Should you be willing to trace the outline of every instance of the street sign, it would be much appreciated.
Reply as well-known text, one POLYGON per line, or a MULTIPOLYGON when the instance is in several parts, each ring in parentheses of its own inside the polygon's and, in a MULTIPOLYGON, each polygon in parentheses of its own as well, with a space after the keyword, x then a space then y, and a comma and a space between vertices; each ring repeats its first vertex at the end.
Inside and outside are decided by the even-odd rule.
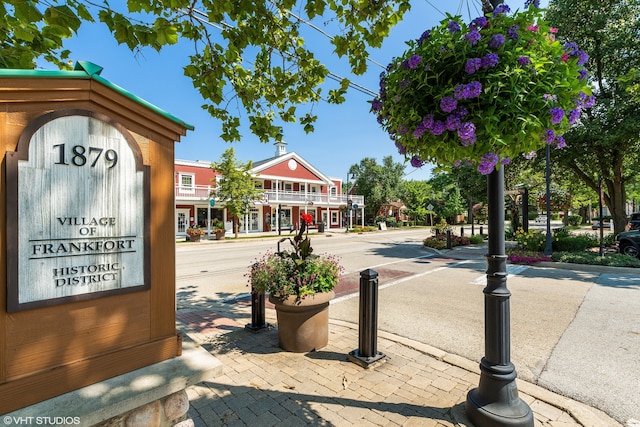
POLYGON ((427 207, 427 210, 431 211, 432 209, 433 211, 434 206, 431 204, 430 203, 427 207))
POLYGON ((359 204, 355 203, 352 205, 353 209, 358 209, 358 205, 359 204))
POLYGON ((216 206, 215 205, 215 199, 210 199, 209 204, 212 207, 216 206))

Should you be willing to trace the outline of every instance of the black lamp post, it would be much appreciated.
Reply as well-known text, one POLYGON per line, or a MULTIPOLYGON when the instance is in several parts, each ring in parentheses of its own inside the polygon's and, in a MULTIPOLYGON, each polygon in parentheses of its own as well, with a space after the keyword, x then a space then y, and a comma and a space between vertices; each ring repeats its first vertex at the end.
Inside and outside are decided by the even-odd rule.
MULTIPOLYGON (((528 405, 518 396, 515 367, 510 360, 510 310, 509 305, 510 293, 507 287, 507 281, 504 228, 504 166, 498 164, 498 168, 489 174, 487 190, 489 215, 488 227, 487 285, 483 291, 485 298, 485 354, 480 363, 480 379, 478 388, 472 389, 467 395, 466 412, 471 421, 477 426, 487 427, 504 426, 534 427, 533 413, 528 405)), ((503 0, 482 0, 483 12, 488 15, 503 0)))
POLYGON ((546 224, 546 237, 545 244, 544 255, 549 256, 552 254, 552 242, 553 238, 551 232, 551 195, 550 186, 551 182, 550 173, 550 147, 547 143, 545 152, 546 154, 546 172, 545 170, 546 178, 546 215, 547 219, 546 224))
POLYGON ((509 303, 510 293, 506 285, 507 280, 504 229, 504 165, 488 175, 488 240, 487 269, 487 285, 483 291, 485 296, 485 354, 480 363, 480 377, 479 386, 468 393, 466 404, 466 414, 475 425, 484 427, 505 426, 534 427, 533 413, 527 404, 519 398, 515 380, 517 375, 514 365, 510 362, 510 314, 509 303))

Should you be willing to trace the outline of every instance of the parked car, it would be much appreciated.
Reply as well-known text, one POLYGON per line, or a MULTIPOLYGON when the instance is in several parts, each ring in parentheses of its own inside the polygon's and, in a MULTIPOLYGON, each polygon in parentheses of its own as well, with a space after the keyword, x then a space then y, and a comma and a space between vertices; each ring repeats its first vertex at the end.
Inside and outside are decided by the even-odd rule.
POLYGON ((598 230, 600 227, 600 221, 596 221, 596 222, 592 224, 592 230, 598 230))
POLYGON ((547 216, 545 215, 539 215, 535 218, 535 222, 538 223, 546 223, 547 221, 547 216))
POLYGON ((635 257, 640 258, 640 230, 633 230, 619 233, 616 237, 616 242, 620 253, 629 255, 635 257))
POLYGON ((640 212, 636 212, 631 214, 629 223, 630 227, 630 230, 640 230, 640 212))

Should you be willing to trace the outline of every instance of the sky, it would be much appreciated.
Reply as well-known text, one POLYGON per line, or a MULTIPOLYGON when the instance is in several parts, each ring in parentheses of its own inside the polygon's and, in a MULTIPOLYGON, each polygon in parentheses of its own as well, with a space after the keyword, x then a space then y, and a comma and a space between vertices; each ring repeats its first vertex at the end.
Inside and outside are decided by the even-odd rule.
MULTIPOLYGON (((104 25, 84 23, 77 36, 67 41, 64 46, 71 51, 71 61, 88 61, 103 67, 102 77, 138 96, 195 127, 194 131, 190 131, 175 145, 175 159, 186 160, 217 161, 225 150, 233 145, 238 160, 245 162, 250 160, 257 161, 274 156, 276 151, 273 143, 261 143, 246 127, 241 129, 242 141, 231 144, 220 139, 220 123, 202 109, 203 100, 189 78, 184 76, 183 69, 193 51, 191 46, 185 42, 164 48, 159 52, 149 48, 135 55, 124 45, 118 45, 104 25)), ((294 151, 327 176, 346 180, 349 168, 367 156, 374 158, 381 164, 383 157, 391 155, 395 162, 405 163, 404 157, 400 155, 386 132, 381 129, 374 115, 369 112, 371 96, 350 88, 343 104, 337 105, 322 103, 315 105, 313 110, 318 116, 314 133, 306 134, 298 124, 286 125, 283 131, 288 153, 294 151)), ((406 50, 405 41, 418 38, 425 30, 437 25, 447 15, 462 15, 466 22, 480 15, 480 0, 411 0, 412 8, 392 31, 382 48, 370 52, 370 59, 384 66, 406 50)), ((355 83, 377 92, 379 75, 383 68, 370 62, 368 72, 362 76, 349 75, 347 60, 331 56, 332 48, 328 39, 309 29, 306 39, 320 60, 324 61, 331 72, 350 79, 355 83)), ((406 161, 404 180, 426 180, 431 177, 432 167, 428 165, 415 169, 406 161)), ((506 1, 512 10, 523 9, 524 0, 506 1)), ((40 69, 55 69, 52 64, 38 63, 40 69)), ((545 7, 549 0, 541 0, 541 7, 545 7)))

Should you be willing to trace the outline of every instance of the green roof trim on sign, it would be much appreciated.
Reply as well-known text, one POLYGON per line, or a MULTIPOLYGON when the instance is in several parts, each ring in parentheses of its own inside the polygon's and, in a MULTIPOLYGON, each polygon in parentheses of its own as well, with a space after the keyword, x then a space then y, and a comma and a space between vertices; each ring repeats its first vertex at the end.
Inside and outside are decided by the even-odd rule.
POLYGON ((193 125, 189 124, 167 112, 105 79, 99 76, 104 67, 85 61, 77 61, 73 71, 65 71, 10 69, 0 69, 0 78, 5 77, 20 77, 49 78, 92 79, 106 86, 153 111, 178 124, 191 131, 195 129, 193 125))

